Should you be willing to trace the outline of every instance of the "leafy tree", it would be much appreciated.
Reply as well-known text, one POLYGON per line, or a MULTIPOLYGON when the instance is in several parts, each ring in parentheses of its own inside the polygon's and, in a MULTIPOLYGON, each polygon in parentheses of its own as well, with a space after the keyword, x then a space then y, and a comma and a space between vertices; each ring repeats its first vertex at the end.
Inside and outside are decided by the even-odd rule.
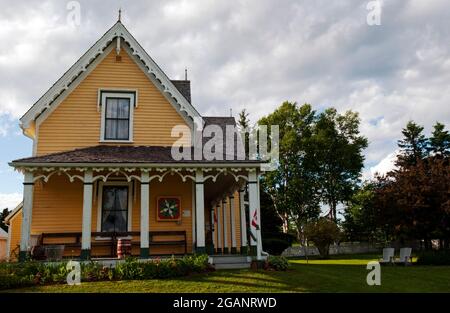
POLYGON ((308 152, 310 145, 311 131, 315 116, 315 114, 310 105, 306 104, 300 107, 295 103, 289 102, 285 102, 272 113, 265 117, 259 120, 258 125, 279 125, 279 165, 277 170, 268 172, 263 176, 262 183, 263 188, 271 198, 273 202, 275 210, 282 223, 282 228, 284 233, 288 233, 290 226, 290 221, 294 221, 295 228, 299 240, 303 231, 303 226, 311 219, 317 218, 320 212, 318 199, 316 195, 316 189, 315 176, 311 170, 311 153, 308 152))
POLYGON ((450 201, 447 195, 450 189, 449 144, 449 134, 439 122, 434 125, 434 130, 429 140, 423 133, 423 128, 410 120, 402 132, 404 138, 398 142, 402 151, 396 162, 398 169, 376 179, 374 203, 379 221, 379 226, 385 225, 385 232, 396 239, 422 239, 427 249, 431 248, 431 239, 440 239, 441 247, 450 246, 450 201))
POLYGON ((438 122, 434 126, 434 130, 429 140, 429 145, 428 150, 434 154, 446 157, 450 157, 450 133, 446 130, 444 130, 445 126, 438 122))
POLYGON ((350 241, 377 241, 383 239, 383 234, 378 224, 377 215, 374 203, 374 194, 375 184, 371 183, 367 183, 360 188, 351 198, 346 207, 344 215, 345 219, 342 223, 346 238, 350 241))
POLYGON ((331 244, 337 241, 341 238, 341 232, 339 228, 336 223, 327 218, 321 218, 315 222, 308 223, 305 228, 305 233, 309 240, 313 242, 318 249, 321 257, 325 258, 329 258, 329 248, 331 244))
POLYGON ((8 227, 5 223, 5 220, 9 213, 9 211, 6 207, 0 214, 0 228, 1 228, 6 231, 8 231, 8 227))
POLYGON ((409 121, 406 126, 402 131, 404 138, 398 141, 398 145, 401 150, 401 152, 396 163, 397 166, 405 166, 412 165, 416 164, 417 160, 423 159, 426 155, 427 140, 423 132, 423 127, 419 125, 412 121, 409 121))
POLYGON ((364 161, 363 150, 368 146, 368 141, 364 136, 360 135, 359 126, 360 121, 357 113, 349 111, 342 115, 338 114, 334 108, 330 108, 319 115, 318 119, 313 128, 313 133, 310 145, 312 154, 311 158, 314 162, 317 181, 320 182, 320 192, 321 200, 329 206, 329 217, 337 223, 337 208, 338 204, 349 200, 357 188, 364 161))
POLYGON ((440 238, 448 244, 450 237, 450 202, 448 198, 448 192, 450 188, 450 169, 448 159, 431 157, 425 160, 417 160, 415 164, 388 173, 386 177, 378 178, 380 187, 376 190, 375 205, 378 212, 379 225, 390 225, 389 232, 396 238, 401 240, 408 239, 422 239, 425 243, 425 248, 431 248, 430 240, 434 238, 440 238))

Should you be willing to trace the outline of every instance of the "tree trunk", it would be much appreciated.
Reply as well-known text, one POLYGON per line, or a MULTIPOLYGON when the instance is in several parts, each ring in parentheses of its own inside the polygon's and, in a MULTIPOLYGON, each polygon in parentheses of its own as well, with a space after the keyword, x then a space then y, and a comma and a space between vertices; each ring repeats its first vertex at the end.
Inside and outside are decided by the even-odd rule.
POLYGON ((282 222, 282 229, 283 233, 287 234, 289 230, 289 228, 288 217, 286 213, 285 214, 281 216, 282 222))
POLYGON ((337 223, 337 216, 336 207, 337 205, 333 202, 329 202, 330 211, 329 212, 329 218, 336 223, 337 223))

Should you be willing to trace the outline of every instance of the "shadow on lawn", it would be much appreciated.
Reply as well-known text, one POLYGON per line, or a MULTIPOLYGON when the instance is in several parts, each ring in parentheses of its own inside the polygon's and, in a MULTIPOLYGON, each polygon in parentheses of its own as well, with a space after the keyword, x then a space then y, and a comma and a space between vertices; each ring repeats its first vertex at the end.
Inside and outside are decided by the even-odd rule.
POLYGON ((366 276, 366 271, 364 266, 358 265, 341 265, 329 264, 323 265, 311 264, 307 265, 303 264, 292 264, 291 270, 283 272, 267 271, 263 270, 255 271, 247 270, 237 271, 219 271, 206 275, 195 275, 185 278, 180 278, 179 280, 206 284, 211 283, 215 284, 219 293, 221 290, 221 286, 228 290, 227 286, 231 286, 238 287, 231 292, 243 292, 247 291, 262 292, 324 292, 367 291, 366 276))

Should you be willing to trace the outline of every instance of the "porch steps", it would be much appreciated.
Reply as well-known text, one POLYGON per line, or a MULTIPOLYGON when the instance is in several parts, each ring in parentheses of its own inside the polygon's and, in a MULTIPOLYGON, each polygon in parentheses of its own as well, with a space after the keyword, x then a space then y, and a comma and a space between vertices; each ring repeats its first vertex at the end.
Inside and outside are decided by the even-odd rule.
POLYGON ((250 268, 251 264, 251 257, 247 256, 235 255, 210 255, 209 257, 209 261, 211 265, 213 265, 215 269, 245 269, 250 268))

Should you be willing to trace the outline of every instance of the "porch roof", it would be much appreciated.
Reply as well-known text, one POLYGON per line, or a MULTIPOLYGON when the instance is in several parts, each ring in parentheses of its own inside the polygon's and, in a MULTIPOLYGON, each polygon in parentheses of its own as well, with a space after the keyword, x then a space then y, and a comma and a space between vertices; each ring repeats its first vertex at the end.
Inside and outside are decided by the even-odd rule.
MULTIPOLYGON (((259 160, 240 160, 235 157, 231 160, 227 160, 225 154, 222 160, 176 160, 172 158, 171 150, 171 146, 117 146, 99 145, 97 146, 83 148, 62 152, 33 157, 18 159, 11 162, 12 166, 16 165, 31 164, 76 164, 87 163, 91 164, 95 163, 102 164, 177 164, 222 164, 227 163, 236 164, 249 163, 254 165, 264 163, 259 160)), ((191 148, 192 159, 194 155, 194 148, 191 148)))

